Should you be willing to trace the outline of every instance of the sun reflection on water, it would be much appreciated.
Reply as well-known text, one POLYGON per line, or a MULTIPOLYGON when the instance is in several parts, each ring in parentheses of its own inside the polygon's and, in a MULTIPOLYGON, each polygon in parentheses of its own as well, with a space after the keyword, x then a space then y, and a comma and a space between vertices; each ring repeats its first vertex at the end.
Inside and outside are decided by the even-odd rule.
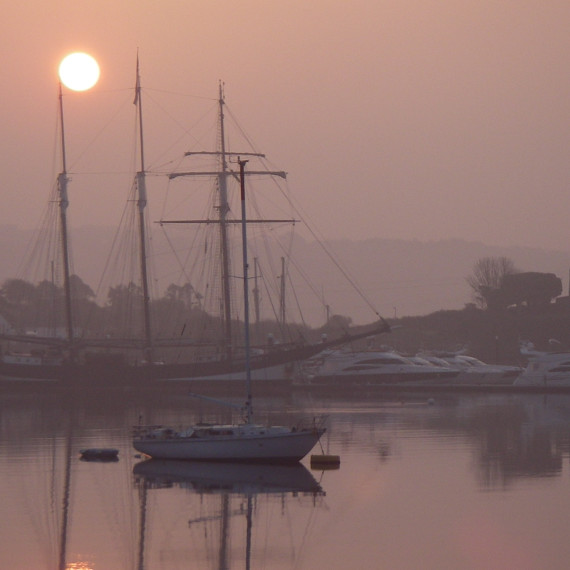
POLYGON ((77 562, 72 562, 67 564, 66 566, 66 570, 95 570, 94 566, 91 562, 85 561, 79 561, 77 562))

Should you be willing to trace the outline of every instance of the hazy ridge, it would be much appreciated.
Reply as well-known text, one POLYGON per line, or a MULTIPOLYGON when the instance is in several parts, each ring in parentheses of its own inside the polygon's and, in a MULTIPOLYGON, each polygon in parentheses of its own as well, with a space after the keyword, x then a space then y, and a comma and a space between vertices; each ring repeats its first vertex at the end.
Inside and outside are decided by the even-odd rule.
MULTIPOLYGON (((360 241, 334 240, 324 244, 378 312, 385 318, 422 315, 442 309, 460 309, 471 300, 471 292, 465 281, 477 259, 488 256, 508 256, 520 270, 553 272, 562 279, 565 295, 568 290, 568 275, 570 267, 570 251, 556 251, 527 247, 503 247, 456 239, 423 242, 415 240, 401 240, 377 238, 360 241)), ((358 325, 374 320, 374 313, 354 291, 350 284, 323 250, 323 245, 298 237, 294 247, 297 266, 310 276, 317 276, 314 285, 330 307, 331 312, 350 316, 358 325)), ((114 237, 114 229, 105 227, 87 226, 73 229, 72 251, 74 260, 74 271, 95 290, 114 237)), ((33 231, 5 225, 0 227, 0 281, 13 277, 29 278, 24 271, 23 261, 34 236, 33 231)), ((311 309, 306 321, 313 325, 321 325, 326 315, 323 307, 309 299, 309 292, 301 290, 299 304, 307 300, 311 309)))

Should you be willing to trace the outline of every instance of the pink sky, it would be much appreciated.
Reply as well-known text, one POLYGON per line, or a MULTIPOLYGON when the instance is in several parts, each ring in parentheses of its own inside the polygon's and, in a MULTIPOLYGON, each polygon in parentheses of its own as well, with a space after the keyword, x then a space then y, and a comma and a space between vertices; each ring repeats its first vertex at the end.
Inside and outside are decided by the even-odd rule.
MULTIPOLYGON (((296 199, 325 237, 361 239, 377 237, 431 240, 452 237, 500 245, 531 245, 564 250, 569 242, 570 122, 570 4, 566 1, 413 0, 297 1, 152 0, 30 1, 4 5, 0 29, 0 67, 3 73, 0 163, 3 183, 0 223, 31 227, 37 224, 59 167, 56 153, 57 67, 62 56, 77 49, 91 53, 101 63, 101 80, 91 94, 65 94, 70 172, 127 172, 132 167, 133 115, 132 102, 136 53, 139 49, 144 87, 157 97, 163 92, 192 95, 167 110, 190 128, 217 95, 218 79, 225 81, 227 103, 259 147, 288 175, 296 199)), ((86 192, 77 173, 71 187, 71 225, 115 224, 129 185, 130 174, 86 192)), ((171 141, 180 136, 173 122, 151 123, 147 132, 149 165, 158 164, 171 141)))

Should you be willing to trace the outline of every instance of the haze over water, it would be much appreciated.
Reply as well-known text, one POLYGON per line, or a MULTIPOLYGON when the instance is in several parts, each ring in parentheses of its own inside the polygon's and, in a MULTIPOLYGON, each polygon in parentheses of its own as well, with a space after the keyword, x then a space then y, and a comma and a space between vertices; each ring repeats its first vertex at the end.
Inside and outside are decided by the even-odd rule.
POLYGON ((154 570, 213 568, 257 568, 280 569, 344 568, 445 569, 564 569, 570 553, 565 531, 569 522, 568 486, 570 401, 564 396, 423 394, 389 398, 374 394, 333 395, 303 394, 258 399, 258 418, 278 420, 317 413, 329 414, 329 432, 322 441, 325 452, 341 455, 340 470, 311 470, 307 457, 298 471, 285 473, 278 467, 265 471, 212 466, 196 471, 191 462, 185 466, 145 463, 130 446, 130 429, 141 413, 145 421, 174 424, 214 419, 217 409, 176 392, 91 395, 73 398, 53 391, 3 390, 0 396, 0 483, 3 489, 3 507, 0 522, 0 567, 13 569, 154 570), (79 449, 89 447, 117 447, 119 462, 103 463, 80 461, 79 449), (252 521, 248 540, 247 517, 252 521))

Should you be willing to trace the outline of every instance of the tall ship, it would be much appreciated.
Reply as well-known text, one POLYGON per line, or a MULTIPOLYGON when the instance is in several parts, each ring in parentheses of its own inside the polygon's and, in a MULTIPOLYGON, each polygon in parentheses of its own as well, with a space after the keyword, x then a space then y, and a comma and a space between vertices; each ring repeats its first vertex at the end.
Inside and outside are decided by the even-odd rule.
MULTIPOLYGON (((264 154, 249 150, 229 150, 226 133, 226 106, 223 85, 220 83, 217 103, 217 144, 215 150, 185 151, 184 160, 198 160, 203 168, 178 168, 164 174, 170 182, 181 180, 210 180, 213 191, 208 212, 202 217, 159 219, 160 226, 204 227, 213 230, 213 236, 200 242, 194 237, 188 249, 199 250, 199 257, 209 261, 208 268, 197 272, 204 281, 201 287, 189 280, 169 289, 170 300, 180 308, 176 319, 184 312, 184 318, 178 325, 178 334, 167 336, 159 328, 151 299, 152 279, 149 266, 149 222, 147 212, 147 179, 150 173, 146 168, 143 129, 143 97, 137 60, 135 96, 138 148, 138 163, 129 201, 134 207, 133 219, 136 232, 137 281, 115 287, 112 292, 117 296, 128 296, 136 314, 135 324, 120 330, 92 335, 78 325, 77 291, 83 283, 71 271, 67 210, 69 206, 63 95, 59 87, 59 111, 61 166, 51 203, 56 204, 59 248, 57 265, 60 270, 61 284, 58 288, 47 280, 37 286, 57 291, 57 311, 63 319, 57 334, 15 329, 1 335, 0 377, 6 380, 41 380, 86 385, 140 385, 158 382, 204 382, 213 387, 245 379, 247 363, 253 382, 282 384, 293 380, 297 364, 323 351, 358 339, 389 331, 389 325, 378 315, 378 322, 353 332, 345 329, 336 334, 309 339, 297 328, 287 337, 285 301, 286 271, 284 264, 280 281, 280 298, 276 304, 274 321, 279 327, 279 338, 260 316, 260 286, 261 262, 255 256, 253 265, 252 292, 255 320, 252 326, 253 340, 249 357, 245 354, 239 302, 234 301, 235 282, 241 279, 233 267, 231 254, 238 255, 229 235, 241 219, 233 217, 231 201, 232 185, 239 186, 238 159, 251 161, 246 176, 257 179, 286 178, 286 173, 267 168, 264 154), (209 293, 216 307, 216 316, 205 309, 205 299, 209 293)), ((262 227, 274 224, 296 224, 295 217, 266 219, 256 212, 247 214, 247 225, 262 227)))

